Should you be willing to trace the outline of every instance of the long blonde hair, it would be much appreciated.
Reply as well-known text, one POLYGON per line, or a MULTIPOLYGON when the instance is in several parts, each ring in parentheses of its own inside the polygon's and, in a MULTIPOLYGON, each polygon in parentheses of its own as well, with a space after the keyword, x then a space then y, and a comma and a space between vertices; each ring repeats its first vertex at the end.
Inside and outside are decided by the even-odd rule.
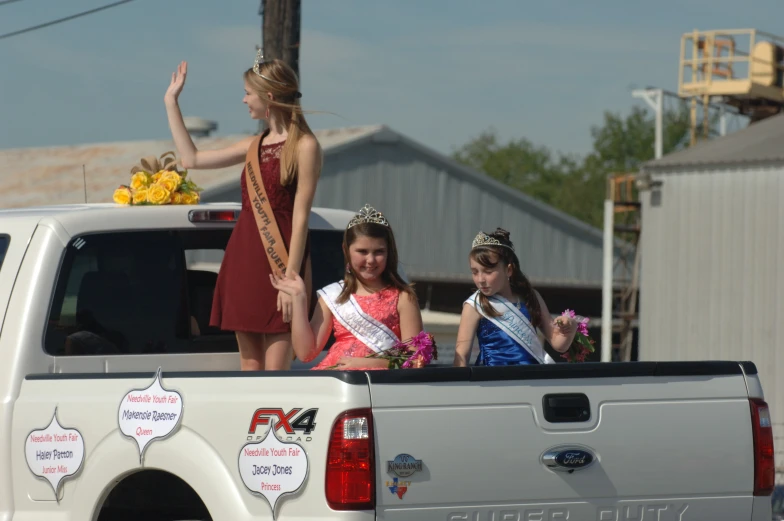
POLYGON ((285 186, 293 182, 297 176, 298 166, 298 143, 303 135, 314 135, 305 118, 300 103, 299 80, 293 69, 282 60, 275 59, 266 61, 259 65, 259 73, 269 79, 262 78, 250 67, 244 74, 244 79, 255 93, 272 107, 278 108, 284 119, 283 124, 288 127, 288 136, 281 152, 280 162, 281 168, 281 185, 285 186), (272 100, 267 99, 267 92, 273 96, 272 100))

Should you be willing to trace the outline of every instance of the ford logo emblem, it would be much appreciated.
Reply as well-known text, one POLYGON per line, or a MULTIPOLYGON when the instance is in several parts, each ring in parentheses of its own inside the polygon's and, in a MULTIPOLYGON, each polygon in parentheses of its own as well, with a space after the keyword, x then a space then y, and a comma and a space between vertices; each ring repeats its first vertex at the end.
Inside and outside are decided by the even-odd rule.
POLYGON ((580 450, 567 450, 558 453, 555 458, 555 461, 561 466, 569 468, 581 468, 590 465, 594 459, 593 455, 586 451, 580 450))
POLYGON ((591 465, 596 459, 595 455, 586 448, 558 447, 549 450, 542 455, 542 463, 552 470, 571 473, 577 470, 585 468, 591 465))

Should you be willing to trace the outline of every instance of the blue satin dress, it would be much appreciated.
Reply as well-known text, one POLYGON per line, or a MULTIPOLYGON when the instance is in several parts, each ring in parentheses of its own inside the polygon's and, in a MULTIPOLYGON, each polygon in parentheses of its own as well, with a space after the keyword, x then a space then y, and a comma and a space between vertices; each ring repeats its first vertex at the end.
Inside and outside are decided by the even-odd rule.
MULTIPOLYGON (((480 350, 475 365, 495 366, 516 365, 538 365, 538 361, 525 349, 517 343, 508 335, 486 318, 480 318, 477 334, 480 350)), ((521 302, 518 308, 530 321, 530 314, 525 305, 521 302)))

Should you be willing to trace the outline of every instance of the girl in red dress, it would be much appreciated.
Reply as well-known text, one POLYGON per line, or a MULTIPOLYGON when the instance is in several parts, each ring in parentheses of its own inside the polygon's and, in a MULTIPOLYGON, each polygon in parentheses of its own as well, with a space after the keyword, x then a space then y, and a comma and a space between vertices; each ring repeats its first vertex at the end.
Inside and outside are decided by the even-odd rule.
MULTIPOLYGON (((260 176, 288 255, 286 277, 309 277, 308 221, 322 162, 322 152, 319 144, 305 120, 300 106, 297 74, 281 60, 266 60, 258 53, 255 65, 244 73, 245 102, 251 118, 265 120, 268 127, 262 137, 258 152, 260 176)), ((270 370, 289 369, 292 360, 291 327, 292 297, 273 289, 269 277, 272 271, 251 206, 244 169, 241 179, 242 209, 226 249, 216 285, 210 322, 212 326, 235 332, 239 348, 242 370, 270 370)), ((211 169, 243 164, 256 136, 251 136, 223 149, 215 150, 197 150, 184 124, 178 101, 186 79, 187 63, 183 61, 174 74, 164 98, 171 132, 184 169, 211 169)))
POLYGON ((288 293, 294 300, 292 327, 294 351, 301 360, 306 362, 315 358, 325 346, 331 332, 335 331, 335 341, 328 354, 314 369, 366 370, 387 369, 388 361, 382 358, 366 358, 371 354, 385 351, 400 340, 407 340, 422 332, 422 320, 416 296, 411 287, 403 281, 397 271, 398 257, 393 233, 386 219, 381 213, 366 205, 349 223, 344 234, 343 249, 347 264, 344 280, 319 289, 319 299, 312 319, 308 323, 308 304, 305 283, 300 277, 284 278, 274 274, 269 277, 278 290, 288 293))

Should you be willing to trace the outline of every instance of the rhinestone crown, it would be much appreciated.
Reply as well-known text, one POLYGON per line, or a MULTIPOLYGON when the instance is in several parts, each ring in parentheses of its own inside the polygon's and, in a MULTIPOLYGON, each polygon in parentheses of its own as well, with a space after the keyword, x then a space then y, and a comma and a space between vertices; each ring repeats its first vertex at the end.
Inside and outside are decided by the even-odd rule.
POLYGON ((261 64, 263 64, 264 60, 261 49, 258 49, 256 57, 253 68, 254 73, 267 81, 281 85, 285 86, 289 85, 288 84, 278 81, 272 79, 268 77, 261 74, 260 69, 261 64))
POLYGON ((480 247, 491 246, 496 246, 508 248, 513 251, 515 250, 510 246, 502 243, 498 240, 480 231, 474 239, 472 243, 472 250, 480 247))
POLYGON ((388 227, 390 226, 385 216, 368 204, 365 204, 359 211, 348 223, 347 230, 358 224, 368 223, 379 224, 388 227))

